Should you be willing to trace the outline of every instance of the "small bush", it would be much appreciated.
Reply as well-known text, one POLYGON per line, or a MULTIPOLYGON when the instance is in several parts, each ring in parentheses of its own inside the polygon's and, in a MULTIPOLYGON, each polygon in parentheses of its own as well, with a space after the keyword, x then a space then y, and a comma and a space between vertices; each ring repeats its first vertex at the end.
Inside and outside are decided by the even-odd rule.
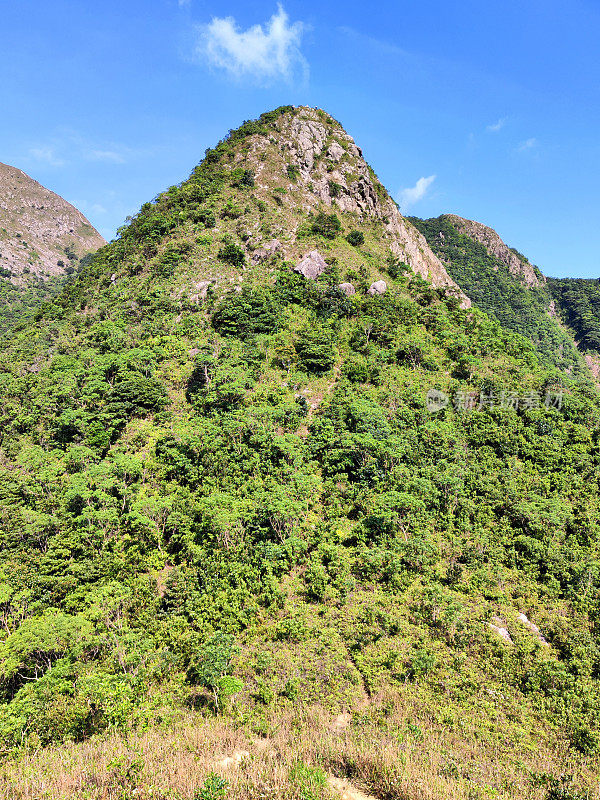
POLYGON ((391 253, 387 260, 387 273, 395 280, 396 280, 403 275, 410 272, 410 266, 393 255, 391 253))
POLYGON ((211 771, 206 778, 202 787, 194 795, 194 800, 223 800, 227 795, 228 781, 211 771))
POLYGON ((298 679, 289 679, 286 683, 282 692, 282 695, 294 703, 298 699, 299 693, 299 683, 298 679))
POLYGON ((331 342, 327 336, 322 332, 312 329, 305 329, 301 334, 301 339, 295 343, 295 348, 300 366, 306 371, 310 373, 317 373, 324 372, 332 368, 335 363, 335 352, 331 342))
POLYGON ((364 235, 361 231, 353 230, 345 237, 349 244, 356 247, 360 246, 364 244, 364 235))
POLYGON ((311 226, 311 232, 329 239, 334 239, 341 230, 341 223, 336 214, 327 214, 321 211, 314 219, 311 226))
POLYGON ((415 651, 409 660, 406 670, 406 676, 411 680, 417 680, 433 671, 436 666, 437 662, 434 654, 425 649, 420 649, 415 651))
POLYGON ((259 681, 257 689, 253 695, 255 699, 265 705, 269 705, 273 700, 275 696, 273 689, 269 687, 267 683, 261 680, 259 681))
POLYGON ((242 267, 245 262, 245 254, 241 247, 232 242, 227 242, 221 249, 218 254, 219 259, 234 266, 242 267))
POLYGON ((327 793, 327 779, 322 769, 308 767, 302 762, 298 762, 290 771, 289 780, 298 787, 299 793, 301 800, 321 800, 327 793))
POLYGON ((255 183, 254 174, 251 169, 245 169, 239 168, 232 171, 232 185, 237 188, 249 188, 254 187, 255 183))
POLYGON ((329 193, 332 198, 336 198, 340 196, 343 188, 342 185, 332 180, 328 181, 329 193))

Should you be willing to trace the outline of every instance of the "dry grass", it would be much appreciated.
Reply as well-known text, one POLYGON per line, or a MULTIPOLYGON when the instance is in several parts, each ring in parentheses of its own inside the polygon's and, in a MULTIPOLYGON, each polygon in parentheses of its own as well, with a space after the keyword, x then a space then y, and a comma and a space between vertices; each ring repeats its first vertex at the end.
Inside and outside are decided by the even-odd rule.
MULTIPOLYGON (((175 724, 122 734, 115 732, 80 743, 71 743, 22 754, 19 759, 4 765, 0 772, 0 796, 9 800, 121 800, 125 798, 191 800, 212 771, 221 774, 229 783, 227 797, 243 800, 314 800, 343 795, 342 784, 333 782, 310 792, 293 778, 293 768, 299 762, 335 777, 347 778, 345 799, 352 800, 352 787, 381 800, 475 800, 479 798, 545 798, 548 788, 531 776, 574 772, 577 783, 591 785, 592 764, 570 765, 564 752, 547 751, 541 739, 538 747, 530 746, 516 757, 513 744, 488 743, 466 720, 459 732, 444 728, 405 703, 400 695, 376 698, 362 713, 356 712, 348 725, 318 707, 286 710, 262 721, 270 729, 268 738, 252 734, 250 725, 230 719, 206 719, 192 713, 175 724), (219 764, 224 758, 247 751, 234 765, 219 764)), ((598 790, 589 797, 600 797, 598 790)))

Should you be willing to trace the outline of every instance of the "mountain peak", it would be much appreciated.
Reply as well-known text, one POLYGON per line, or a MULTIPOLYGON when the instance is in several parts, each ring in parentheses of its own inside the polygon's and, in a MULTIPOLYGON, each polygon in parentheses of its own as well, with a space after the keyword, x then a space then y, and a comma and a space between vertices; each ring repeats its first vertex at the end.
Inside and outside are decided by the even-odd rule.
MULTIPOLYGON (((353 216, 356 224, 378 225, 380 239, 394 256, 408 265, 416 274, 431 281, 434 287, 446 288, 459 296, 463 307, 468 307, 470 302, 429 247, 425 239, 400 213, 396 204, 365 160, 361 149, 339 123, 322 109, 290 106, 261 115, 253 134, 252 123, 245 123, 239 131, 248 126, 249 134, 235 150, 233 157, 234 165, 252 170, 255 183, 255 195, 266 202, 271 202, 275 191, 281 211, 282 233, 287 234, 293 257, 297 255, 294 244, 301 222, 297 215, 298 210, 310 215, 325 210, 353 216), (268 125, 267 133, 258 126, 268 125)), ((229 135, 235 137, 238 131, 229 135)))
POLYGON ((87 253, 97 250, 106 242, 89 222, 83 214, 62 198, 44 187, 21 170, 0 162, 0 270, 15 284, 19 285, 27 282, 28 275, 44 280, 65 274, 70 266, 70 262, 78 260, 87 253))

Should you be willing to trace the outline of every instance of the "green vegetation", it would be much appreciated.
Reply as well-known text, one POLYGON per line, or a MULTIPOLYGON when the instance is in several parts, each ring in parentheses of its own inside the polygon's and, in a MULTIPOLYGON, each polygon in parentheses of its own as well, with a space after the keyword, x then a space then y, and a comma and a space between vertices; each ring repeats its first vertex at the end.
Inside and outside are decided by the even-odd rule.
MULTIPOLYGON (((269 143, 288 108, 246 123, 215 147, 187 180, 149 202, 60 294, 38 308, 35 323, 14 330, 0 353, 0 751, 7 755, 62 742, 144 741, 144 759, 158 746, 143 738, 154 727, 167 739, 174 730, 218 730, 210 748, 236 741, 229 719, 250 736, 289 742, 263 769, 294 798, 327 798, 326 771, 350 777, 378 796, 410 799, 432 795, 421 776, 449 797, 560 797, 567 768, 576 775, 573 794, 598 774, 600 706, 600 508, 598 503, 600 403, 592 386, 557 369, 541 332, 539 346, 479 309, 466 310, 395 260, 375 223, 325 212, 297 218, 326 249, 329 270, 313 282, 294 272, 278 250, 257 261, 247 243, 285 230, 282 208, 249 182, 241 183, 251 136, 269 143), (476 396, 475 408, 466 412, 453 402, 435 414, 427 410, 427 393, 432 387, 454 397, 476 396), (358 292, 348 299, 336 286, 348 264, 358 266, 358 292), (354 713, 346 736, 332 733, 331 718, 346 708, 354 713), (369 297, 368 282, 386 274, 387 294, 369 297), (360 251, 344 237, 351 229, 365 237, 360 251), (543 404, 548 392, 562 393, 562 404, 543 404), (503 406, 498 398, 513 391, 521 401, 503 406), (536 623, 542 634, 523 622, 519 612, 536 623)), ((158 748, 157 773, 165 753, 180 752, 188 774, 201 754, 204 781, 187 781, 179 797, 220 798, 228 788, 214 772, 197 740, 158 748)), ((143 761, 133 757, 105 769, 123 796, 131 796, 143 761)), ((233 778, 240 797, 277 796, 248 770, 233 778)))
POLYGON ((0 277, 0 337, 16 326, 26 325, 32 318, 38 305, 59 293, 66 279, 36 280, 34 276, 26 276, 22 279, 25 285, 17 286, 8 280, 12 274, 6 269, 5 274, 0 277))
POLYGON ((361 246, 364 242, 364 234, 360 231, 356 230, 352 230, 346 237, 347 241, 353 246, 361 246))
POLYGON ((558 313, 573 332, 580 349, 585 350, 600 351, 600 282, 595 279, 548 278, 548 286, 555 302, 558 313))
POLYGON ((322 236, 327 239, 334 239, 341 231, 341 223, 336 213, 330 214, 321 211, 314 219, 311 226, 313 233, 322 236))

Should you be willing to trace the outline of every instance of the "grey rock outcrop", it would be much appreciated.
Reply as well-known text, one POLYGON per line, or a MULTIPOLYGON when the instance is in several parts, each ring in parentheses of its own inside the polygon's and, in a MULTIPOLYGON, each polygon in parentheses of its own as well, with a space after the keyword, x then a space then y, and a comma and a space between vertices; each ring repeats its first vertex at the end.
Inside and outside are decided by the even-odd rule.
POLYGON ((201 299, 205 299, 207 297, 208 289, 212 281, 200 281, 194 286, 197 291, 198 295, 201 299))
POLYGON ((355 294, 356 290, 352 283, 342 283, 337 286, 346 296, 351 296, 355 294))
POLYGON ((518 617, 519 621, 533 633, 541 644, 548 647, 548 642, 542 634, 538 626, 530 620, 528 618, 523 612, 519 612, 518 617))
POLYGON ((10 281, 16 285, 24 285, 31 275, 44 280, 65 274, 84 255, 95 251, 106 242, 82 214, 64 199, 44 187, 19 169, 0 163, 0 268, 10 272, 10 281))
MULTIPOLYGON (((363 158, 361 150, 341 126, 315 109, 303 107, 282 121, 281 136, 286 152, 299 171, 298 186, 293 188, 308 191, 314 199, 308 210, 323 204, 357 215, 364 219, 375 219, 383 223, 391 252, 408 264, 414 272, 431 281, 435 287, 444 287, 457 296, 463 308, 470 308, 471 302, 449 275, 444 266, 430 248, 425 239, 408 220, 403 217, 394 202, 363 158)), ((259 173, 267 167, 258 164, 259 173)))
MULTIPOLYGON (((338 122, 321 110, 307 107, 297 107, 280 116, 267 137, 259 134, 252 137, 245 152, 239 154, 236 166, 252 167, 256 188, 263 193, 262 200, 268 204, 272 203, 274 182, 284 181, 285 186, 276 186, 284 192, 277 196, 281 208, 300 210, 305 215, 330 208, 332 212, 353 214, 356 218, 355 224, 376 224, 378 239, 386 250, 408 265, 413 272, 457 297, 463 309, 471 306, 470 300, 450 276, 423 236, 400 212, 397 206, 364 159, 360 148, 338 122), (265 157, 265 148, 269 148, 269 158, 265 157)), ((299 258, 298 247, 302 245, 295 235, 300 223, 288 219, 282 228, 272 230, 284 243, 288 258, 299 258)), ((309 277, 316 277, 311 268, 309 277)))
POLYGON ((327 268, 327 264, 322 256, 317 250, 313 250, 304 256, 304 257, 293 269, 301 274, 306 278, 314 280, 320 276, 327 268))
POLYGON ((259 248, 252 254, 251 259, 254 264, 258 264, 277 253, 282 251, 282 243, 277 239, 273 239, 261 248, 259 248))
POLYGON ((493 617, 492 621, 488 623, 488 627, 493 631, 501 638, 505 641, 512 644, 512 638, 506 626, 506 622, 498 617, 493 617))
POLYGON ((387 290, 387 285, 385 281, 381 280, 372 283, 367 293, 370 295, 383 295, 387 290))

